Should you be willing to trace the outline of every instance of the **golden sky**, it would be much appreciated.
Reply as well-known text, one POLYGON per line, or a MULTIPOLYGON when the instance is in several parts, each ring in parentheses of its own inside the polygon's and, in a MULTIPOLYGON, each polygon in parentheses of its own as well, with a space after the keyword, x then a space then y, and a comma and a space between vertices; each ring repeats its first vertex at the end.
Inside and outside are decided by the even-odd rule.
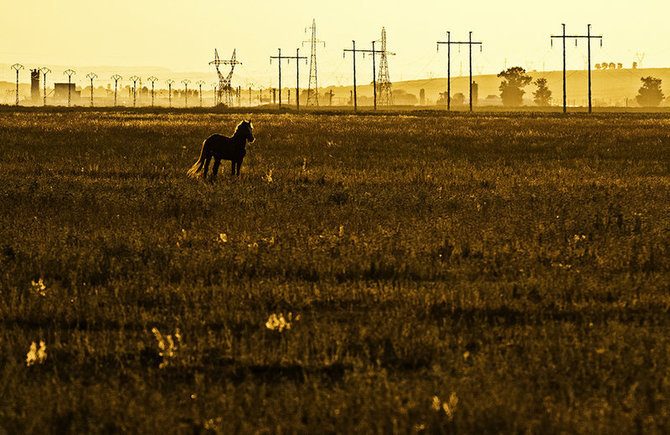
MULTIPOLYGON (((369 48, 371 40, 379 38, 382 25, 387 28, 389 49, 398 54, 389 60, 391 80, 445 76, 446 50, 436 53, 435 40, 444 39, 446 30, 451 30, 453 39, 467 39, 467 30, 473 30, 474 39, 484 41, 483 53, 474 53, 474 73, 497 73, 505 66, 520 65, 529 70, 561 69, 561 51, 559 45, 550 46, 549 35, 560 33, 562 21, 568 25, 568 33, 586 33, 586 23, 592 23, 593 34, 604 34, 604 48, 594 44, 593 62, 620 62, 629 68, 638 53, 645 52, 644 67, 670 66, 670 29, 668 25, 670 2, 657 0, 639 2, 566 0, 562 2, 479 0, 469 2, 427 1, 360 1, 253 0, 239 3, 220 0, 97 0, 2 0, 4 13, 0 15, 0 64, 22 63, 29 67, 48 65, 80 67, 104 65, 165 67, 177 72, 212 71, 212 81, 216 77, 209 65, 215 46, 224 58, 235 48, 242 66, 237 69, 234 84, 276 85, 276 64, 269 64, 269 56, 276 54, 278 46, 291 55, 308 36, 304 29, 316 18, 319 38, 327 42, 319 52, 319 85, 351 83, 351 57, 343 58, 341 49, 350 47, 353 38, 361 48, 369 48)), ((568 68, 584 69, 586 56, 586 45, 570 43, 568 53, 568 68)), ((453 51, 452 74, 467 73, 467 50, 453 51)), ((369 59, 360 59, 359 66, 363 80, 371 67, 369 59)), ((2 68, 0 80, 13 80, 12 70, 2 68)), ((305 45, 300 54, 309 55, 309 46, 305 45)), ((305 66, 303 79, 306 84, 308 70, 305 66)), ((292 78, 293 65, 286 72, 292 78)))

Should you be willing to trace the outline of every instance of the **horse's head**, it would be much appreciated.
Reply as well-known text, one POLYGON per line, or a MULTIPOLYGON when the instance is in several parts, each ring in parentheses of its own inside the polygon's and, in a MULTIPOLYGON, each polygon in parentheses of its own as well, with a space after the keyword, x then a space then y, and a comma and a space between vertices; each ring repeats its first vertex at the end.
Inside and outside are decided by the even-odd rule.
POLYGON ((246 121, 243 121, 237 126, 236 133, 241 134, 245 139, 249 141, 249 143, 254 143, 255 139, 253 135, 253 125, 250 120, 246 121))

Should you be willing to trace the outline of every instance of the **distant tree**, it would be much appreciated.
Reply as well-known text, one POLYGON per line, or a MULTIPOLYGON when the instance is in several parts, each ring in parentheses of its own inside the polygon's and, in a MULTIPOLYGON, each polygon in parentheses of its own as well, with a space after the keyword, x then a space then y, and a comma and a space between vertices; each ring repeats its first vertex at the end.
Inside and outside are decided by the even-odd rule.
POLYGON ((452 104, 456 106, 459 106, 464 105, 465 99, 465 97, 463 93, 458 93, 454 94, 451 100, 452 104))
POLYGON ((643 85, 639 90, 636 99, 639 105, 645 107, 654 107, 659 105, 664 98, 664 95, 661 89, 661 81, 663 80, 649 76, 641 78, 643 85))
POLYGON ((600 70, 601 69, 601 65, 600 63, 596 63, 594 66, 596 70, 600 70))
POLYGON ((511 67, 496 75, 503 78, 499 88, 502 101, 504 106, 518 106, 522 105, 523 99, 525 92, 522 88, 531 83, 532 77, 526 74, 525 68, 520 67, 511 67))
POLYGON ((426 103, 425 93, 425 89, 421 88, 423 89, 420 89, 420 95, 419 99, 420 101, 420 105, 425 105, 426 103))
POLYGON ((539 106, 546 106, 550 105, 552 92, 547 88, 547 82, 546 78, 538 78, 533 84, 537 85, 537 90, 533 93, 534 97, 534 102, 539 106))

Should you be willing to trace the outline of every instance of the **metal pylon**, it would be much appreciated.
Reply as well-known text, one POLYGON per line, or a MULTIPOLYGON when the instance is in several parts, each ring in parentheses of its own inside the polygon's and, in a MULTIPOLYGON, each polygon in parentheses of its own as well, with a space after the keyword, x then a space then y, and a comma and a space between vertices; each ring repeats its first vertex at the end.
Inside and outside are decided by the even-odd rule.
POLYGON ((380 43, 381 43, 381 47, 379 51, 380 55, 380 61, 377 85, 378 88, 377 93, 378 104, 388 106, 393 104, 392 89, 392 85, 390 80, 387 55, 393 55, 396 53, 388 52, 386 48, 386 32, 385 28, 382 28, 380 43))
POLYGON ((215 59, 209 63, 210 65, 214 64, 219 78, 219 85, 217 89, 218 99, 220 103, 225 101, 225 104, 229 107, 231 107, 233 103, 233 95, 236 91, 231 84, 233 72, 236 65, 241 65, 241 62, 236 61, 236 50, 234 49, 230 60, 220 60, 217 50, 215 48, 215 59), (227 76, 223 76, 219 67, 221 65, 229 65, 231 68, 227 76))
POLYGON ((318 97, 317 65, 317 46, 319 43, 323 43, 325 48, 325 42, 317 39, 315 18, 313 22, 311 26, 306 28, 306 32, 311 30, 311 39, 308 41, 303 41, 303 44, 309 42, 311 46, 309 82, 306 105, 319 106, 318 97))

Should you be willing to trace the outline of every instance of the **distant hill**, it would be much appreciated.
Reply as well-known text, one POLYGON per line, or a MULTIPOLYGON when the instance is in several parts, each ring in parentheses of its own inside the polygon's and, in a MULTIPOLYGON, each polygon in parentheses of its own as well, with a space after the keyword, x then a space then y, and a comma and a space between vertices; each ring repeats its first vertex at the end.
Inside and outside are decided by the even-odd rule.
MULTIPOLYGON (((641 85, 640 77, 652 76, 662 79, 665 96, 670 96, 670 68, 650 68, 641 69, 592 70, 592 92, 594 104, 598 106, 637 106, 635 98, 641 85)), ((441 92, 446 91, 446 77, 398 82, 393 83, 393 91, 400 90, 418 97, 421 89, 425 89, 427 104, 435 104, 441 92)), ((588 92, 587 83, 587 71, 579 70, 569 70, 566 75, 568 105, 586 105, 588 92)), ((487 96, 499 97, 500 93, 498 87, 502 80, 495 75, 480 75, 472 78, 479 86, 479 105, 500 104, 498 97, 487 100, 487 96)), ((546 78, 548 86, 552 92, 553 104, 562 104, 562 71, 531 71, 527 73, 534 78, 546 78)), ((458 93, 463 93, 467 103, 468 93, 468 76, 452 78, 451 88, 452 96, 458 93)), ((350 98, 351 85, 341 87, 326 87, 325 92, 333 90, 335 96, 350 98)), ((358 96, 366 101, 372 96, 372 85, 357 87, 358 96)), ((534 105, 532 93, 537 87, 530 84, 525 90, 524 104, 534 105)), ((668 104, 667 99, 663 104, 668 104)))
MULTIPOLYGON (((635 97, 641 85, 640 78, 650 76, 662 79, 666 96, 670 96, 670 68, 643 68, 635 69, 592 70, 592 83, 593 101, 595 106, 637 106, 635 97)), ((125 80, 120 85, 127 86, 129 75, 138 74, 143 78, 142 86, 147 86, 146 78, 152 74, 158 78, 157 89, 165 88, 165 80, 171 78, 175 80, 175 87, 182 87, 181 80, 187 78, 194 82, 203 79, 208 83, 202 89, 211 92, 212 72, 175 72, 165 68, 153 67, 133 67, 91 66, 79 68, 75 83, 86 86, 87 81, 84 77, 88 71, 95 71, 99 77, 96 81, 96 86, 106 87, 110 82, 109 76, 116 73, 121 74, 125 80)), ((446 77, 393 82, 394 102, 400 105, 419 105, 420 90, 425 89, 426 105, 435 105, 441 93, 446 91, 446 77)), ((583 106, 587 104, 587 70, 569 70, 567 74, 567 84, 568 106, 583 106)), ((495 75, 480 75, 472 77, 479 87, 479 106, 500 105, 498 86, 502 80, 495 75)), ((534 80, 538 78, 546 78, 553 97, 553 105, 559 105, 562 101, 562 71, 528 71, 534 80)), ((333 90, 333 105, 348 105, 353 86, 328 86, 320 89, 323 95, 333 90)), ((13 104, 15 97, 15 82, 0 81, 0 104, 13 104)), ((372 105, 373 88, 371 82, 357 87, 359 105, 363 106, 372 105)), ((468 76, 463 76, 452 77, 452 96, 461 92, 468 101, 468 76)), ((55 72, 48 76, 48 86, 52 89, 54 80, 58 82, 67 82, 61 71, 67 67, 49 66, 55 72)), ((20 95, 22 100, 29 98, 28 72, 24 71, 21 78, 20 95)), ((535 85, 529 85, 525 90, 524 104, 534 106, 532 93, 535 89, 535 85)), ((328 104, 328 97, 321 96, 321 105, 328 104)), ((666 99, 661 105, 670 105, 670 100, 666 99)), ((0 68, 9 68, 9 65, 0 64, 0 68)))

